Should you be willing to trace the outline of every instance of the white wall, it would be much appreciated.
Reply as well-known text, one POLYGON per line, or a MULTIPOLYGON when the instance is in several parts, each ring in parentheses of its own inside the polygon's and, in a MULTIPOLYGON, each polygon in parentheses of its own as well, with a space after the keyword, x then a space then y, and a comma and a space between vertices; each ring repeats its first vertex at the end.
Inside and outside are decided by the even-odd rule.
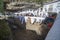
POLYGON ((35 15, 37 15, 37 11, 38 13, 39 9, 34 10, 36 9, 27 9, 29 10, 25 10, 23 11, 18 13, 18 12, 14 14, 24 14, 31 13, 35 15))
POLYGON ((56 2, 48 4, 48 3, 43 6, 43 10, 44 12, 48 12, 49 6, 52 5, 53 7, 52 13, 53 12, 57 12, 58 13, 60 9, 60 2, 59 0, 58 2, 56 2), (47 10, 48 11, 45 11, 45 7, 47 10), (59 2, 59 6, 58 4, 59 2), (58 5, 59 7, 57 7, 58 5))
POLYGON ((19 12, 15 13, 16 15, 19 14, 19 15, 22 14, 32 13, 32 14, 37 16, 44 17, 44 19, 47 15, 48 14, 42 11, 41 12, 41 8, 36 8, 38 9, 31 9, 25 10, 21 12, 17 13, 19 12))

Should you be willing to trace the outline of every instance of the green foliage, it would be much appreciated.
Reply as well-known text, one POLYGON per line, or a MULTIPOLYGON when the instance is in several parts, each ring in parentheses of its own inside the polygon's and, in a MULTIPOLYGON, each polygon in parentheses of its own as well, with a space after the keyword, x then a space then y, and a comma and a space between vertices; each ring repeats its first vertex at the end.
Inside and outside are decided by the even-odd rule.
POLYGON ((3 0, 0 0, 0 12, 4 13, 3 12, 3 0))
POLYGON ((3 40, 4 38, 9 36, 10 34, 10 29, 6 22, 4 21, 6 20, 0 20, 0 40, 3 40))

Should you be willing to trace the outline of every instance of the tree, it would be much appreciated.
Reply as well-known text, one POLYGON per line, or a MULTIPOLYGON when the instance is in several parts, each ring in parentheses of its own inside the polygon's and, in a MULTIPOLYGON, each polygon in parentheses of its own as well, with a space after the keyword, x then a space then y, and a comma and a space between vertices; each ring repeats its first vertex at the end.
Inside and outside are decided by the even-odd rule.
POLYGON ((6 21, 4 20, 0 20, 0 40, 6 40, 7 37, 8 39, 10 35, 10 31, 11 32, 9 27, 6 21))
POLYGON ((3 0, 0 0, 0 13, 3 13, 3 0))
POLYGON ((44 0, 38 0, 37 2, 41 4, 42 7, 43 5, 44 0))
MULTIPOLYGON (((6 21, 5 20, 1 20, 0 18, 0 40, 6 40, 10 37, 10 33, 11 33, 10 29, 6 21)), ((0 13, 4 14, 4 9, 3 4, 3 0, 0 0, 0 13)))

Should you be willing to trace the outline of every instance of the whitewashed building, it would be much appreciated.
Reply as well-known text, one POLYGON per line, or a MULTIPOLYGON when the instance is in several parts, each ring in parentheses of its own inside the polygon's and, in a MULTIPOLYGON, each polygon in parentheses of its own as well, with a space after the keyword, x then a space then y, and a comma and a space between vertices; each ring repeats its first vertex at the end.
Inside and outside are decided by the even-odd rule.
POLYGON ((22 11, 17 11, 19 12, 15 13, 16 15, 19 14, 19 15, 22 14, 32 14, 38 16, 40 16, 40 13, 41 9, 39 8, 34 9, 32 8, 33 9, 30 8, 28 9, 26 9, 22 11))
POLYGON ((42 11, 41 10, 40 6, 39 8, 34 9, 36 8, 30 8, 20 11, 19 11, 15 13, 14 13, 17 17, 17 15, 21 15, 22 13, 22 15, 27 14, 33 14, 35 16, 40 17, 44 17, 44 19, 47 15, 47 13, 45 13, 42 11))
POLYGON ((58 0, 59 1, 48 2, 50 3, 45 3, 43 6, 43 12, 48 13, 48 12, 59 13, 60 11, 60 1, 58 0))

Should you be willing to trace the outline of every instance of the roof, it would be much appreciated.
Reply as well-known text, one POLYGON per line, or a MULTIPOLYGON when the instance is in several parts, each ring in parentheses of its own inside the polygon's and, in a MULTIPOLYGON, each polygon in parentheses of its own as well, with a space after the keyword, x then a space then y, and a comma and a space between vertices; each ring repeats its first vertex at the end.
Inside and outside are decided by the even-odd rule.
POLYGON ((21 2, 13 2, 9 4, 5 4, 7 5, 6 9, 11 10, 18 10, 28 8, 34 8, 32 9, 37 8, 41 7, 40 6, 39 4, 33 3, 21 2))

